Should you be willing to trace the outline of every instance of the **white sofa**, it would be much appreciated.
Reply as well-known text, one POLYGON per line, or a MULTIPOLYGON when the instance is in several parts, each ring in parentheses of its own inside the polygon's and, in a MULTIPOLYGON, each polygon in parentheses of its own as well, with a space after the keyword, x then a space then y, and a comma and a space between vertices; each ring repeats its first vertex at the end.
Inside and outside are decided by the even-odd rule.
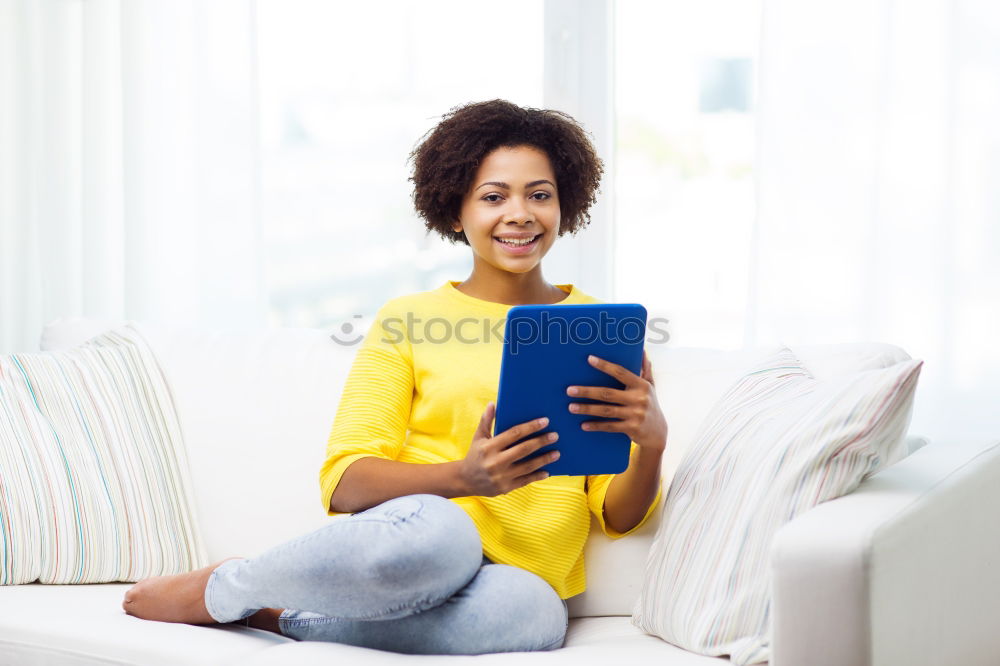
MULTIPOLYGON (((1000 520, 1000 443, 933 442, 910 436, 911 456, 865 481, 853 494, 824 504, 796 518, 779 532, 770 555, 773 577, 773 666, 1000 665, 1000 520)), ((323 330, 296 329, 247 332, 208 331, 140 323, 166 373, 177 406, 191 462, 200 526, 211 558, 251 554, 329 521, 319 502, 318 471, 335 407, 355 349, 333 343, 323 330)), ((629 616, 641 584, 646 553, 659 519, 659 512, 635 535, 613 542, 594 529, 587 547, 588 591, 570 600, 571 621, 564 649, 551 652, 485 655, 477 657, 417 657, 327 643, 297 642, 246 627, 201 627, 143 621, 124 615, 119 604, 128 584, 65 586, 24 585, 0 588, 0 664, 373 664, 434 663, 655 664, 659 666, 706 666, 730 662, 693 654, 634 629, 629 616)), ((719 394, 764 350, 726 351, 649 346, 658 391, 670 428, 664 471, 665 487, 701 420, 719 394)), ((817 378, 888 365, 907 356, 901 349, 885 344, 844 344, 795 348, 817 378)), ((42 349, 70 347, 121 322, 61 318, 44 328, 42 349)))

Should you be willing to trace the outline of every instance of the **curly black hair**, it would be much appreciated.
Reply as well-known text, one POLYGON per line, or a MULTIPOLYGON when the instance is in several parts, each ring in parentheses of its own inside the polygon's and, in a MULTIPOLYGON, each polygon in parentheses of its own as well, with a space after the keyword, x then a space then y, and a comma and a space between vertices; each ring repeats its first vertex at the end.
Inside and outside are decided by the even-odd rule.
POLYGON ((435 231, 453 243, 468 243, 463 232, 454 232, 452 225, 458 220, 462 202, 483 159, 496 148, 528 145, 545 152, 553 166, 561 213, 559 237, 568 232, 574 234, 590 222, 589 210, 595 201, 604 167, 583 127, 568 114, 554 110, 523 108, 504 100, 496 99, 454 107, 442 116, 442 120, 422 137, 407 160, 413 164, 411 180, 414 184, 412 198, 416 212, 423 219, 428 230, 435 231))

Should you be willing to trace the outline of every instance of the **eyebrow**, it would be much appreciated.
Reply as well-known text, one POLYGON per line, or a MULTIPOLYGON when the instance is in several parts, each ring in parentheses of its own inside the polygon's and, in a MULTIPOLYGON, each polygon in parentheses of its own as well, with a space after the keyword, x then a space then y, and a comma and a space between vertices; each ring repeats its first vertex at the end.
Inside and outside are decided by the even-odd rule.
MULTIPOLYGON (((477 187, 476 190, 488 185, 494 186, 509 190, 510 188, 509 184, 499 181, 489 181, 491 182, 486 182, 477 187)), ((550 181, 546 179, 539 179, 526 184, 525 189, 531 188, 541 184, 548 184, 555 188, 555 185, 550 181)))

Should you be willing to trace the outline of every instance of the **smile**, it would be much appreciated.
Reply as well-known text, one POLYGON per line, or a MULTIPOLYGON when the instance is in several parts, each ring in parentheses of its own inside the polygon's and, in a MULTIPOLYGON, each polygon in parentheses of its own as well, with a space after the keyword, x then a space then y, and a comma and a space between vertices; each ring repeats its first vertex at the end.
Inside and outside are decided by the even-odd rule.
POLYGON ((502 240, 496 237, 493 239, 508 253, 518 255, 529 253, 538 245, 538 241, 543 234, 539 234, 529 239, 511 240, 502 240))

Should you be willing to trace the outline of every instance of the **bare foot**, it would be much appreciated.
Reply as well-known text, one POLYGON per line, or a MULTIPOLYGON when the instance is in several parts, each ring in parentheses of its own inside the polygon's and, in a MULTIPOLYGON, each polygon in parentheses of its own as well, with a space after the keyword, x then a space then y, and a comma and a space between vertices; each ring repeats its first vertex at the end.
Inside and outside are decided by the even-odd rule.
POLYGON ((215 624, 216 622, 209 614, 205 606, 204 593, 209 577, 214 570, 226 560, 239 558, 229 558, 194 571, 176 575, 152 577, 141 580, 126 592, 122 606, 127 614, 144 619, 168 622, 195 624, 215 624))

